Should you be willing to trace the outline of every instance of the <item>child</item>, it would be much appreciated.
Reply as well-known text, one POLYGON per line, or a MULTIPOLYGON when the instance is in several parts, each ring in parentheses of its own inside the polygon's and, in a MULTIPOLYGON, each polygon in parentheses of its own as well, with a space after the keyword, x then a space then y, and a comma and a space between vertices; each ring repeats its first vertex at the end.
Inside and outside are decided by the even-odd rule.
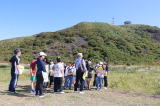
POLYGON ((87 61, 86 67, 87 67, 88 74, 87 75, 87 79, 86 79, 88 90, 91 90, 91 82, 92 76, 92 72, 94 69, 92 65, 92 62, 91 61, 87 61))
POLYGON ((76 80, 76 70, 75 63, 73 63, 72 66, 74 68, 73 77, 73 82, 71 83, 75 84, 76 80))
POLYGON ((53 78, 54 75, 53 70, 54 62, 52 61, 50 61, 49 68, 49 76, 50 82, 49 87, 50 89, 53 84, 53 82, 54 76, 53 78))
MULTIPOLYGON (((98 71, 94 70, 94 77, 93 86, 96 86, 96 82, 97 72, 98 71)), ((97 62, 96 66, 93 68, 97 69, 99 66, 99 62, 97 62)))
POLYGON ((66 89, 66 84, 68 84, 67 78, 68 74, 68 70, 71 65, 71 63, 67 63, 65 66, 64 75, 65 80, 64 85, 64 89, 66 89))
POLYGON ((31 84, 31 90, 32 88, 31 93, 35 94, 35 90, 36 82, 36 60, 35 59, 33 60, 32 61, 30 65, 30 72, 31 78, 30 76, 31 84))
POLYGON ((62 90, 62 84, 64 76, 64 64, 62 62, 60 57, 57 57, 57 63, 55 64, 53 68, 54 72, 54 92, 57 93, 64 93, 62 90))
POLYGON ((103 67, 103 62, 100 62, 99 65, 99 67, 97 67, 97 73, 96 82, 96 86, 97 88, 96 89, 98 90, 102 89, 102 82, 104 78, 105 72, 105 71, 103 67))
MULTIPOLYGON (((50 63, 46 57, 44 61, 45 63, 45 65, 46 71, 49 77, 49 65, 50 63)), ((47 92, 47 89, 49 85, 49 81, 45 82, 44 80, 43 88, 44 86, 44 91, 47 92)))
POLYGON ((75 69, 72 64, 70 64, 66 71, 67 75, 66 80, 64 87, 65 89, 69 87, 70 91, 71 90, 73 79, 73 75, 75 71, 75 69))

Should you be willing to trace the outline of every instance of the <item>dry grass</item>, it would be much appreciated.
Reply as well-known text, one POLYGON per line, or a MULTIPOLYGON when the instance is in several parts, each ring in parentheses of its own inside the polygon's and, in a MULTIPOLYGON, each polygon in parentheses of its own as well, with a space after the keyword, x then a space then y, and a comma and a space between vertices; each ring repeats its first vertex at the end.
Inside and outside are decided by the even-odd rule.
POLYGON ((8 66, 0 66, 0 106, 32 106, 55 106, 53 105, 62 106, 114 106, 122 106, 126 105, 126 106, 130 105, 143 106, 147 105, 152 106, 156 106, 160 105, 160 95, 158 95, 160 90, 160 75, 160 71, 156 70, 139 71, 139 68, 132 67, 132 68, 125 67, 117 68, 112 68, 112 71, 109 72, 109 89, 106 90, 102 89, 101 91, 97 91, 93 88, 92 91, 85 91, 85 94, 82 95, 77 93, 74 93, 73 90, 65 90, 65 94, 53 94, 53 89, 50 89, 48 93, 46 93, 44 98, 35 97, 35 96, 29 93, 30 92, 30 88, 29 73, 27 72, 22 75, 19 80, 17 89, 20 93, 16 95, 12 95, 8 93, 7 94, 8 85, 10 77, 10 67, 8 66))

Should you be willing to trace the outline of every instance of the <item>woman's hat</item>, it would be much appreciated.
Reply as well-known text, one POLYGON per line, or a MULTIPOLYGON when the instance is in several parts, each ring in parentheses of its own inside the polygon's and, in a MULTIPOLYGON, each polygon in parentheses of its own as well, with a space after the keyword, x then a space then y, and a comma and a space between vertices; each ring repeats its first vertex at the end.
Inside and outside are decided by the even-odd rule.
POLYGON ((78 57, 82 57, 84 55, 82 53, 78 53, 77 55, 78 57))
POLYGON ((44 52, 40 52, 39 55, 40 56, 47 56, 44 52))

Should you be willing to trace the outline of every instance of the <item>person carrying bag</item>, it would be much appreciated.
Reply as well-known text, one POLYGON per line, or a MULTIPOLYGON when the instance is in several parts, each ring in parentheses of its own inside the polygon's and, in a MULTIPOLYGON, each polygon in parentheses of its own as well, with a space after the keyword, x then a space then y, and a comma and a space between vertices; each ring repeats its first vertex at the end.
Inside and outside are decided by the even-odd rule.
POLYGON ((46 76, 46 73, 45 75, 46 71, 45 65, 44 61, 46 55, 47 56, 44 52, 40 52, 39 55, 39 57, 36 62, 37 66, 37 71, 36 76, 37 80, 36 85, 36 96, 43 97, 44 97, 43 92, 43 84, 46 79, 45 80, 46 76))
POLYGON ((74 91, 77 92, 77 89, 79 85, 79 81, 80 83, 80 92, 78 93, 83 94, 84 94, 83 90, 84 86, 84 79, 83 78, 84 74, 87 70, 85 60, 83 58, 83 54, 82 53, 78 53, 77 58, 75 63, 76 65, 76 82, 74 86, 74 91))

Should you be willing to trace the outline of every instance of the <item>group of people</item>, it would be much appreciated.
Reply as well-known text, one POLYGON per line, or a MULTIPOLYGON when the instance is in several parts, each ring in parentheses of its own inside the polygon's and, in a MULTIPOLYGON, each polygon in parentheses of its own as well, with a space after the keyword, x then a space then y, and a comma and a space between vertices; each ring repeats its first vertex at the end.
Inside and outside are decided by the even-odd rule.
MULTIPOLYGON (((108 79, 107 81, 108 71, 108 64, 103 62, 98 62, 94 67, 91 61, 87 61, 83 59, 83 55, 82 53, 78 53, 75 62, 65 64, 60 57, 56 57, 56 63, 51 60, 50 61, 45 57, 47 56, 44 52, 40 52, 36 58, 32 60, 31 64, 30 65, 30 72, 31 78, 30 76, 31 84, 31 93, 35 94, 35 95, 40 97, 44 97, 44 93, 43 92, 47 91, 47 88, 52 88, 53 86, 54 92, 55 93, 64 93, 63 90, 66 89, 72 90, 70 89, 74 88, 74 91, 80 93, 80 94, 84 94, 84 89, 92 90, 91 89, 91 84, 93 78, 94 82, 93 80, 93 86, 96 86, 96 90, 98 90, 102 89, 102 85, 104 81, 104 88, 107 89, 108 85, 108 79)), ((9 92, 13 93, 17 93, 15 89, 17 84, 20 69, 20 65, 19 67, 21 53, 20 49, 15 49, 14 51, 15 55, 11 58, 10 63, 11 61, 11 79, 9 87, 9 92)))

